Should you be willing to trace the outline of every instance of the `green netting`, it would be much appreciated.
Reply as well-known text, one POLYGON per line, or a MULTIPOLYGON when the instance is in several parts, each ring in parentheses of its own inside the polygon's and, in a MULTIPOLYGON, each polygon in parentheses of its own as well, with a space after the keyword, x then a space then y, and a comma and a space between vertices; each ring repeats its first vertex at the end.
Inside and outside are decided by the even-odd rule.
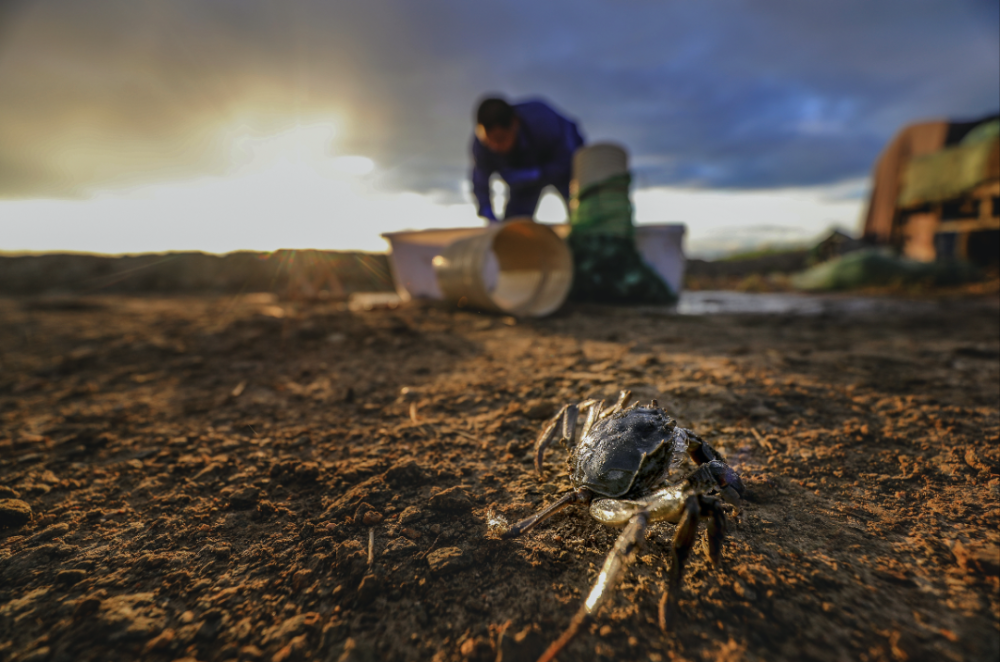
POLYGON ((632 207, 629 198, 630 175, 624 174, 609 178, 588 187, 575 196, 570 217, 571 231, 567 241, 574 257, 574 281, 569 297, 572 301, 617 304, 666 304, 675 302, 677 297, 654 270, 645 263, 635 247, 632 207))
POLYGON ((631 237, 635 235, 632 223, 632 208, 629 197, 630 175, 626 173, 603 180, 589 186, 574 197, 570 222, 573 234, 598 234, 606 236, 614 236, 631 237))
POLYGON ((642 259, 636 250, 633 238, 593 234, 572 234, 566 239, 574 257, 574 278, 569 297, 571 301, 613 304, 668 304, 676 301, 676 296, 657 274, 642 259))

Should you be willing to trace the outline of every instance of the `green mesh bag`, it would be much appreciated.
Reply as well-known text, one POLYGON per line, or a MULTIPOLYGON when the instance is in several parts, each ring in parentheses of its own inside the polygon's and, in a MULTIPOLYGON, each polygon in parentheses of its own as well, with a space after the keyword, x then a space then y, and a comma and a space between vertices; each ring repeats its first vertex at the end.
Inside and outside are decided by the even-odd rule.
POLYGON ((626 173, 608 178, 589 186, 575 195, 571 205, 572 211, 570 222, 573 235, 596 234, 611 236, 634 237, 632 221, 633 212, 629 197, 630 175, 626 173))
POLYGON ((568 298, 573 301, 612 304, 670 304, 677 300, 676 295, 654 270, 646 264, 636 249, 632 219, 633 212, 629 197, 630 175, 623 174, 595 183, 574 196, 570 218, 571 231, 567 241, 574 257, 574 282, 568 298))

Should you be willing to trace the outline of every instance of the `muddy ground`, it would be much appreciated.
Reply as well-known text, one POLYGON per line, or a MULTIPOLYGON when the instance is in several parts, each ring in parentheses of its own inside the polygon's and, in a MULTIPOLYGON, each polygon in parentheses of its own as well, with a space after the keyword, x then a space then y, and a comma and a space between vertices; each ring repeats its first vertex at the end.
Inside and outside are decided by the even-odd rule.
POLYGON ((353 312, 342 304, 290 304, 259 297, 0 299, 0 659, 23 661, 325 660, 531 660, 568 625, 618 534, 592 521, 584 509, 565 511, 523 539, 504 541, 488 536, 488 516, 521 519, 569 488, 563 449, 552 452, 547 483, 530 471, 533 440, 559 404, 589 397, 614 398, 621 386, 662 406, 721 450, 750 487, 750 499, 732 518, 721 571, 713 571, 701 550, 694 554, 680 597, 681 622, 665 634, 657 623, 674 525, 657 523, 610 605, 563 653, 561 660, 996 660, 1000 654, 1000 305, 995 295, 904 312, 807 316, 676 316, 657 309, 572 308, 545 320, 519 321, 425 306, 353 312), (368 567, 369 532, 374 533, 373 564, 368 567))

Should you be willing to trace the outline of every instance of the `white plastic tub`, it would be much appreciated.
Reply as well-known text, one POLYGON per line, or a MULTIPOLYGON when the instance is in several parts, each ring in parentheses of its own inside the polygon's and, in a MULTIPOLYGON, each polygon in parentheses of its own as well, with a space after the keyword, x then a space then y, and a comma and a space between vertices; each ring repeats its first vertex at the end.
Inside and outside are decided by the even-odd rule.
POLYGON ((467 238, 481 234, 486 231, 486 227, 470 228, 438 229, 386 233, 381 236, 388 241, 391 249, 389 257, 397 293, 405 301, 415 298, 439 300, 443 299, 443 294, 438 284, 432 260, 443 252, 445 248, 458 239, 467 238))
POLYGON ((683 289, 686 262, 683 250, 683 238, 687 227, 681 223, 667 224, 639 225, 635 227, 635 240, 637 249, 643 258, 663 279, 675 294, 679 295, 683 289))

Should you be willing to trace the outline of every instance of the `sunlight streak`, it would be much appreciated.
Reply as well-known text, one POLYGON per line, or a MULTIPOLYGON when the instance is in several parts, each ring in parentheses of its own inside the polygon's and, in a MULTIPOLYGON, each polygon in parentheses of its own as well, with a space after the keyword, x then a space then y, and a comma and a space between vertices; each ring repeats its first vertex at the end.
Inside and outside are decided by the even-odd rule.
MULTIPOLYGON (((384 251, 387 247, 381 233, 430 228, 481 227, 468 185, 457 181, 468 203, 444 204, 432 194, 388 190, 380 184, 384 170, 372 159, 361 154, 342 154, 338 149, 339 123, 325 120, 266 135, 254 135, 239 123, 222 132, 232 164, 225 175, 101 192, 87 200, 0 200, 0 250, 126 253, 195 250, 220 253, 242 250, 272 251, 283 248, 384 251)), ((636 224, 686 222, 688 255, 710 257, 764 243, 781 244, 810 242, 833 225, 855 232, 864 204, 864 179, 831 186, 761 191, 709 190, 660 187, 633 190, 636 224)), ((558 196, 548 190, 541 199, 535 218, 546 223, 566 222, 566 207, 558 196)), ((494 208, 502 211, 507 193, 504 183, 494 181, 494 208)))

